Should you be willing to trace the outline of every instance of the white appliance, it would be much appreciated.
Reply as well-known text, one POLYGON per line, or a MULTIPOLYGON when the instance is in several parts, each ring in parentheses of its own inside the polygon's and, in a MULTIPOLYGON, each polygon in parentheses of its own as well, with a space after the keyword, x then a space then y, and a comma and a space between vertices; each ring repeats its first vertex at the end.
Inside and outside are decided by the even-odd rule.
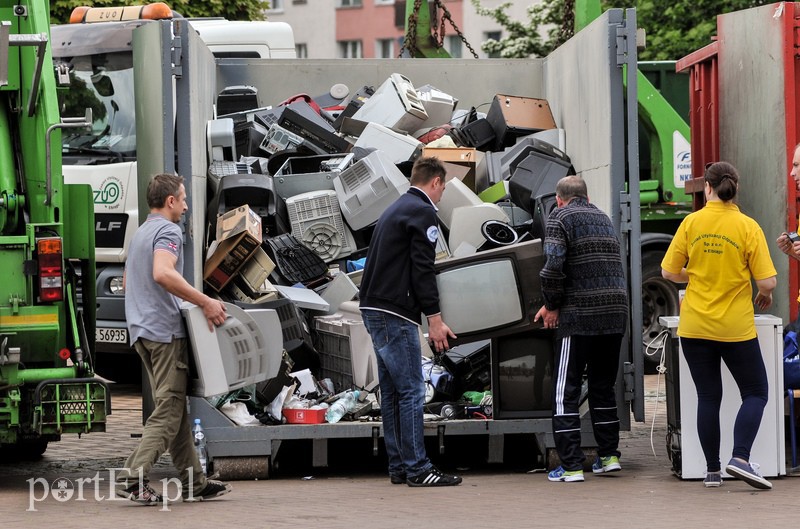
POLYGON ((396 132, 385 126, 374 122, 369 122, 366 126, 361 134, 355 142, 354 147, 359 147, 378 150, 387 155, 391 158, 392 162, 396 164, 408 161, 414 161, 421 154, 423 145, 420 141, 409 135, 396 132))
MULTIPOLYGON (((755 321, 759 344, 767 373, 769 389, 769 397, 758 433, 752 448, 750 461, 760 464, 760 473, 766 477, 786 475, 784 428, 783 363, 782 319, 771 315, 755 315, 755 321)), ((673 432, 673 446, 678 441, 680 446, 678 462, 673 459, 673 471, 683 479, 705 478, 706 464, 696 429, 697 393, 681 349, 678 360, 678 370, 679 418, 671 417, 670 424, 680 423, 680 432, 673 432)), ((724 470, 731 456, 733 440, 733 426, 741 401, 737 386, 726 366, 722 363, 723 398, 720 413, 721 440, 720 460, 724 477, 730 477, 724 470)), ((677 336, 678 316, 658 318, 661 325, 669 329, 674 341, 678 342, 677 336)), ((667 392, 671 391, 668 383, 667 392)))
POLYGON ((352 234, 349 229, 344 223, 336 191, 322 190, 309 192, 287 198, 285 202, 293 235, 326 262, 345 257, 350 254, 357 248, 352 234))

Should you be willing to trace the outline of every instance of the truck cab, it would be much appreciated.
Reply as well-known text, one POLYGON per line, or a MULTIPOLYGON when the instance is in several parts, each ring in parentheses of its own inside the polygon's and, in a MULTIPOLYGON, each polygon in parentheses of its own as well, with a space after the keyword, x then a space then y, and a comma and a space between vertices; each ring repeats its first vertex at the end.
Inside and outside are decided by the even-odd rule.
MULTIPOLYGON (((159 19, 181 17, 162 4, 163 8, 139 12, 142 17, 131 20, 115 20, 116 8, 77 8, 72 17, 74 23, 52 26, 53 60, 60 84, 59 99, 62 114, 66 116, 82 115, 84 106, 92 108, 94 119, 90 130, 65 133, 62 138, 63 171, 65 182, 89 184, 93 190, 97 268, 97 321, 95 340, 101 366, 113 366, 114 362, 101 359, 105 355, 131 352, 124 310, 123 271, 130 240, 140 223, 138 205, 133 57, 133 30, 159 19), (87 22, 97 19, 114 21, 87 22)), ((276 22, 241 22, 215 19, 189 19, 190 23, 215 55, 222 57, 263 58, 296 58, 292 29, 288 24, 276 22)))

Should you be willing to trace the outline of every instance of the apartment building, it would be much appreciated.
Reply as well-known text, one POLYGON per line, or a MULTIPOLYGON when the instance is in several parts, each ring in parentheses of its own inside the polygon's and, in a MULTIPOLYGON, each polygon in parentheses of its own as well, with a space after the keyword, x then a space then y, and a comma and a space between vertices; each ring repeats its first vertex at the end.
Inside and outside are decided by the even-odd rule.
MULTIPOLYGON (((397 56, 402 46, 405 28, 405 0, 271 0, 272 6, 267 12, 268 20, 288 22, 293 28, 299 57, 316 58, 392 58, 397 56)), ((503 38, 503 28, 488 17, 478 15, 470 0, 442 0, 456 25, 481 59, 488 56, 480 48, 480 44, 489 38, 503 38)), ((446 23, 444 47, 453 57, 471 57, 470 53, 460 37, 450 25, 446 23)), ((513 1, 507 12, 515 20, 526 20, 527 7, 537 1, 513 1)), ((502 4, 505 0, 480 0, 484 7, 493 8, 502 4)))

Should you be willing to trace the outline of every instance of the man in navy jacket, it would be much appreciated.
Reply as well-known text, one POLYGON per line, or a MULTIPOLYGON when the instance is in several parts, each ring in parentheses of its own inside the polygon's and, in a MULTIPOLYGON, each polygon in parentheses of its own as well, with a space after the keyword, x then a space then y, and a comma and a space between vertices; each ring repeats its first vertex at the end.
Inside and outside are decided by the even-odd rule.
POLYGON ((381 410, 391 483, 413 486, 435 486, 458 485, 462 481, 461 477, 444 474, 432 465, 426 454, 423 433, 424 382, 422 374, 419 329, 422 312, 427 316, 430 341, 438 352, 449 349, 448 339, 456 337, 442 319, 434 265, 436 243, 439 235, 436 208, 445 188, 445 168, 437 158, 425 157, 417 160, 412 169, 411 188, 382 214, 372 235, 360 288, 360 305, 365 326, 371 337, 377 358, 381 396, 381 410))

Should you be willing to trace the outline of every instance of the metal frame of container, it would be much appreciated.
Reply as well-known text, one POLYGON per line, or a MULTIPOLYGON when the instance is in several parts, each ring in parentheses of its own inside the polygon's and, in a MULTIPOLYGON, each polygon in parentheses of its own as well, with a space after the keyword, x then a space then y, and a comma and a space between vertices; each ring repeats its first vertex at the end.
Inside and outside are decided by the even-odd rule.
MULTIPOLYGON (((759 223, 770 241, 783 231, 796 230, 798 217, 798 193, 789 173, 795 146, 800 139, 800 92, 796 88, 800 78, 800 58, 796 54, 800 23, 800 3, 782 2, 717 16, 717 36, 715 42, 679 60, 675 69, 690 71, 690 122, 692 133, 692 174, 695 179, 702 179, 706 163, 720 160, 729 161, 738 169, 741 177, 738 202, 743 211, 759 223)), ((787 258, 770 244, 778 276, 789 278, 788 289, 775 289, 772 312, 791 322, 798 318, 798 306, 795 300, 800 283, 800 268, 796 260, 787 258)), ((702 196, 696 196, 695 209, 702 207, 702 196)), ((695 180, 695 191, 702 191, 702 180, 695 180)))
MULTIPOLYGON (((323 93, 333 80, 355 87, 378 84, 397 71, 422 84, 429 81, 447 93, 458 93, 463 106, 477 106, 500 92, 548 99, 558 126, 566 129, 572 162, 587 183, 592 201, 609 215, 617 228, 629 261, 628 283, 631 294, 631 319, 619 368, 617 395, 622 429, 630 429, 630 410, 638 422, 644 420, 643 386, 641 273, 636 98, 636 10, 611 9, 544 59, 506 60, 408 59, 386 60, 307 60, 221 59, 216 61, 194 32, 179 20, 140 28, 134 36, 134 64, 149 74, 137 77, 137 137, 144 139, 138 144, 140 198, 151 174, 173 170, 187 178, 187 199, 191 211, 184 224, 186 253, 184 275, 193 285, 201 286, 207 165, 205 141, 205 123, 212 118, 213 98, 220 87, 243 84, 255 86, 277 102, 297 93, 323 93), (174 122, 163 116, 175 116, 174 122)), ((201 418, 207 434, 209 457, 215 459, 246 457, 272 462, 283 440, 310 439, 314 447, 314 464, 319 466, 327 463, 327 440, 334 438, 374 438, 376 445, 381 434, 380 423, 352 423, 239 427, 203 399, 191 398, 192 415, 201 418)), ((489 461, 502 459, 504 435, 534 433, 541 451, 553 447, 550 418, 509 420, 453 420, 426 424, 425 435, 438 437, 441 450, 446 436, 489 435, 489 461)), ((588 415, 582 422, 584 445, 594 446, 588 415)))

